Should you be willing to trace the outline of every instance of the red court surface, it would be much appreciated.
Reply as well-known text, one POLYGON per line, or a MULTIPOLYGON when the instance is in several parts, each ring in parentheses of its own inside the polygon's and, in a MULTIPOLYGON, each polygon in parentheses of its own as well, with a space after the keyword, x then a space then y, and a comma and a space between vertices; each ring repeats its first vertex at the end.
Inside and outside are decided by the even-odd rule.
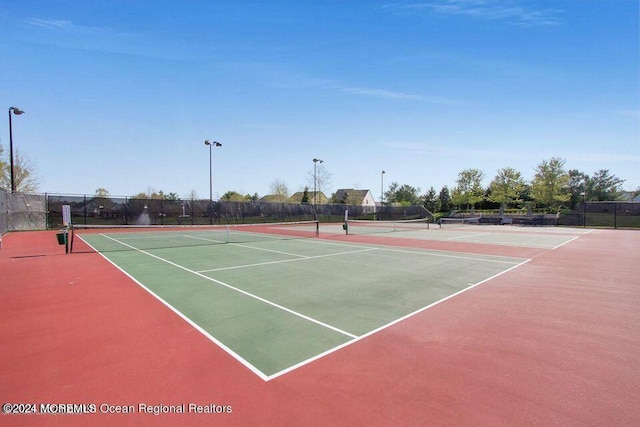
POLYGON ((531 261, 350 346, 265 383, 111 265, 96 253, 64 254, 52 231, 5 234, 0 251, 0 401, 4 404, 24 404, 62 411, 69 408, 60 404, 85 405, 86 414, 1 414, 0 425, 94 426, 133 425, 214 425, 237 426, 277 425, 394 426, 426 425, 459 426, 640 426, 640 231, 596 230, 556 249, 528 254, 531 261), (216 414, 193 412, 198 410, 228 411, 216 414), (159 413, 171 409, 186 413, 159 413), (112 413, 124 409, 131 413, 112 413))

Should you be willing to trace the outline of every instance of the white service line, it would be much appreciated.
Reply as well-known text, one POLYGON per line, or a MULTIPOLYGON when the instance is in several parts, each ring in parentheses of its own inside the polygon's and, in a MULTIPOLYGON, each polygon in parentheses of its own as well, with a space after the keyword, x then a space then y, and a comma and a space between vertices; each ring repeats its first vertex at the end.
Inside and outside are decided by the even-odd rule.
POLYGON ((487 235, 491 233, 475 233, 473 234, 467 234, 460 236, 453 237, 447 238, 444 240, 449 240, 464 239, 473 237, 487 235))
POLYGON ((225 283, 216 279, 207 276, 163 258, 135 247, 126 243, 120 241, 107 235, 101 234, 104 237, 151 257, 159 260, 180 269, 200 277, 206 280, 211 281, 225 287, 282 310, 296 316, 331 330, 355 339, 357 336, 328 324, 300 313, 276 303, 225 283))
MULTIPOLYGON (((283 263, 299 261, 337 256, 345 255, 364 252, 379 250, 378 248, 367 248, 365 249, 351 251, 313 256, 306 256, 302 258, 298 258, 281 260, 250 264, 241 265, 226 267, 222 267, 213 269, 203 270, 198 271, 198 273, 203 273, 237 269, 260 266, 283 263)), ((259 249, 258 247, 253 249, 259 249)), ((248 246, 246 247, 253 248, 248 246)))
POLYGON ((220 243, 225 243, 231 245, 248 248, 258 250, 269 252, 282 254, 290 256, 294 256, 302 258, 308 258, 307 256, 279 251, 270 249, 262 248, 255 247, 243 244, 231 242, 225 242, 218 240, 213 239, 209 239, 201 237, 186 235, 185 237, 191 238, 193 239, 213 242, 220 243))
POLYGON ((306 360, 298 363, 281 371, 267 376, 266 382, 283 375, 296 369, 337 351, 341 349, 354 344, 366 338, 390 327, 444 302, 487 282, 513 270, 531 261, 531 259, 527 259, 511 267, 492 276, 473 284, 469 284, 469 286, 455 293, 441 299, 401 317, 375 329, 360 336, 353 340, 344 343, 306 360))

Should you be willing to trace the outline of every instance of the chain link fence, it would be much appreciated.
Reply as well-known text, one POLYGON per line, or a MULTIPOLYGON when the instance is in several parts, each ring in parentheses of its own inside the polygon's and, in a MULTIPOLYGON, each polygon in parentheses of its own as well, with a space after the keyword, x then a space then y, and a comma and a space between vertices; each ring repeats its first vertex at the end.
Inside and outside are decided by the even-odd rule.
POLYGON ((16 193, 9 193, 0 189, 0 230, 3 234, 8 231, 18 231, 41 230, 46 229, 46 199, 45 195, 16 193))
POLYGON ((559 220, 559 225, 572 226, 580 226, 590 228, 596 227, 609 228, 633 228, 640 229, 640 202, 626 202, 612 201, 610 202, 588 202, 578 205, 574 211, 570 213, 561 214, 559 220))
POLYGON ((317 219, 323 222, 341 222, 344 218, 345 210, 349 211, 349 218, 371 219, 375 217, 379 219, 402 219, 423 218, 432 214, 422 206, 392 207, 377 208, 369 206, 334 204, 280 203, 254 201, 250 202, 230 202, 224 201, 212 202, 208 200, 178 200, 144 199, 120 197, 105 197, 47 194, 47 228, 62 228, 62 205, 70 205, 73 223, 87 225, 195 225, 218 224, 237 224, 312 220, 317 219))
POLYGON ((7 194, 4 190, 0 189, 0 248, 1 246, 2 237, 8 230, 8 209, 7 194))
MULTIPOLYGON (((434 218, 430 211, 421 206, 370 206, 334 204, 278 203, 258 202, 235 202, 200 200, 177 200, 143 199, 123 197, 100 197, 84 195, 38 194, 12 194, 0 189, 0 233, 11 231, 54 229, 63 227, 62 205, 70 205, 74 224, 88 225, 187 225, 232 224, 297 221, 318 219, 322 222, 342 222, 346 211, 351 219, 369 219, 392 220, 423 218, 434 218)), ((588 202, 578 206, 575 211, 552 216, 553 221, 539 224, 548 225, 619 228, 640 228, 640 202, 588 202)))

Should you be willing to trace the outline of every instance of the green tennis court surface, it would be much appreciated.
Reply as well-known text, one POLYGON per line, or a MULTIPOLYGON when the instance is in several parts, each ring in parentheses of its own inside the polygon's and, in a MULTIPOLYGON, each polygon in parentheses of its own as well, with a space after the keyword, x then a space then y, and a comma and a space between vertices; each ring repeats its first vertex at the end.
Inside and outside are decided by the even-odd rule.
MULTIPOLYGON (((437 225, 424 222, 400 221, 395 222, 375 221, 350 221, 349 226, 349 235, 372 235, 423 240, 445 241, 486 244, 547 249, 554 249, 590 231, 582 229, 554 228, 535 228, 511 226, 469 224, 467 225, 447 224, 441 228, 437 225)), ((334 232, 339 232, 337 227, 334 232)))
POLYGON ((315 238, 283 240, 281 236, 248 239, 244 242, 220 244, 218 231, 184 231, 131 233, 79 234, 82 239, 160 300, 263 379, 268 380, 358 340, 444 299, 526 262, 522 259, 333 242, 315 238))

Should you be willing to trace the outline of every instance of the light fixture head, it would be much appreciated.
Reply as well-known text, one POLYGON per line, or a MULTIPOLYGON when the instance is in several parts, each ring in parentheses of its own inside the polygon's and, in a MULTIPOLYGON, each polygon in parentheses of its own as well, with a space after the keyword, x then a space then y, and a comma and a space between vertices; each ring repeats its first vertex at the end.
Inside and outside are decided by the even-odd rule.
POLYGON ((10 113, 12 111, 14 115, 20 115, 24 113, 24 111, 19 109, 20 108, 14 107, 10 107, 9 109, 10 113))

